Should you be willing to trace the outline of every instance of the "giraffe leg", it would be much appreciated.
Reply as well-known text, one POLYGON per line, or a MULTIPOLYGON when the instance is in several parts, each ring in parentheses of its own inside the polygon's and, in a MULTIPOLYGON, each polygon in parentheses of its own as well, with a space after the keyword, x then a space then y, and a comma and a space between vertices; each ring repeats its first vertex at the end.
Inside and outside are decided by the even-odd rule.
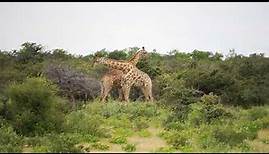
POLYGON ((108 96, 110 91, 111 91, 112 87, 111 85, 106 85, 108 86, 105 86, 104 90, 104 94, 102 99, 103 101, 104 102, 108 100, 108 96))
POLYGON ((123 92, 121 86, 118 90, 119 96, 119 101, 123 101, 123 92))
POLYGON ((147 87, 142 87, 141 89, 145 97, 145 100, 151 102, 153 102, 152 91, 151 86, 145 86, 147 87))
POLYGON ((112 88, 112 83, 110 81, 106 80, 104 80, 103 83, 102 94, 101 98, 101 102, 103 102, 107 101, 107 97, 112 88))
POLYGON ((141 89, 146 101, 150 100, 149 99, 149 95, 147 89, 147 87, 141 87, 141 89))
POLYGON ((149 94, 149 98, 150 102, 153 102, 154 100, 152 93, 152 89, 150 88, 149 94))
POLYGON ((122 86, 123 100, 126 104, 127 102, 128 104, 129 100, 130 86, 127 84, 126 84, 122 86))
POLYGON ((104 83, 102 82, 101 87, 100 98, 101 103, 102 102, 104 94, 104 83))

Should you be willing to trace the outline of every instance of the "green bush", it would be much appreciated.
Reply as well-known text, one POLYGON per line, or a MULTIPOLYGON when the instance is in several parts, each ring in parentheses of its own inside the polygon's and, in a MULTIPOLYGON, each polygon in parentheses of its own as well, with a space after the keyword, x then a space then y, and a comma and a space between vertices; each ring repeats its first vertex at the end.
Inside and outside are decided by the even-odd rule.
POLYGON ((181 79, 181 73, 172 73, 170 74, 163 74, 157 78, 157 83, 155 83, 159 86, 160 90, 160 98, 163 103, 163 104, 170 105, 173 107, 184 104, 184 105, 188 105, 196 102, 199 100, 200 96, 201 95, 199 91, 189 88, 184 87, 185 81, 181 79))
POLYGON ((189 113, 188 118, 189 122, 193 124, 194 126, 198 126, 203 123, 207 123, 209 124, 216 121, 221 119, 222 118, 227 118, 232 116, 232 114, 230 112, 226 111, 222 104, 221 104, 217 102, 218 98, 216 95, 208 94, 210 95, 205 95, 202 97, 200 102, 193 104, 191 104, 191 110, 193 110, 189 113))
POLYGON ((129 119, 127 114, 121 114, 121 116, 117 117, 119 116, 114 116, 107 119, 106 118, 106 123, 114 128, 116 128, 131 129, 133 128, 131 120, 129 119))
POLYGON ((140 137, 150 137, 151 135, 151 134, 147 129, 143 129, 139 131, 138 134, 140 137))
POLYGON ((164 121, 164 125, 167 127, 170 127, 166 125, 169 125, 169 123, 178 122, 185 122, 187 120, 189 112, 191 111, 191 106, 189 105, 179 104, 175 106, 172 111, 173 111, 172 113, 168 115, 167 119, 164 121))
POLYGON ((129 105, 125 110, 124 113, 128 114, 130 119, 132 120, 140 117, 149 118, 154 117, 160 115, 160 112, 158 110, 157 105, 153 104, 150 104, 142 102, 135 102, 131 104, 130 103, 130 107, 129 105))
POLYGON ((62 152, 60 153, 65 152, 81 152, 81 149, 78 148, 74 145, 77 144, 77 142, 73 140, 71 139, 73 138, 68 137, 63 134, 58 135, 54 134, 48 136, 49 138, 49 143, 47 144, 48 150, 47 152, 62 152))
POLYGON ((26 146, 27 145, 35 147, 41 146, 44 142, 45 140, 46 142, 47 137, 35 136, 33 137, 25 137, 23 138, 23 142, 26 146))
POLYGON ((216 147, 216 146, 218 143, 212 134, 212 128, 207 126, 208 125, 203 125, 200 130, 203 133, 197 134, 197 144, 199 147, 199 148, 207 150, 212 150, 212 147, 216 147))
POLYGON ((165 129, 171 130, 169 129, 174 130, 180 131, 186 129, 186 124, 183 123, 179 121, 175 121, 177 122, 169 122, 165 123, 164 127, 165 125, 165 129))
POLYGON ((3 123, 3 121, 0 121, 0 152, 5 152, 3 153, 10 152, 22 152, 22 138, 16 134, 16 133, 11 126, 7 126, 9 125, 3 123))
POLYGON ((251 121, 259 119, 265 117, 269 115, 269 113, 266 109, 265 107, 253 107, 249 110, 248 111, 248 119, 251 121))
POLYGON ((103 117, 108 118, 113 116, 117 116, 121 114, 122 112, 123 114, 124 109, 121 107, 119 103, 112 102, 112 103, 110 102, 106 104, 101 107, 103 109, 100 112, 103 117))
POLYGON ((140 119, 137 119, 133 121, 134 123, 134 129, 138 131, 149 127, 149 123, 148 125, 149 122, 146 120, 142 118, 138 118, 140 119))
POLYGON ((8 87, 6 93, 9 99, 7 106, 8 110, 10 114, 9 116, 9 120, 14 128, 16 132, 25 135, 30 135, 30 136, 39 134, 40 135, 46 132, 57 131, 61 131, 64 116, 63 109, 63 103, 62 99, 61 99, 56 96, 57 90, 55 86, 48 81, 42 78, 28 78, 26 81, 20 84, 14 84, 8 87))
POLYGON ((75 133, 86 134, 98 137, 102 137, 106 136, 106 133, 109 133, 102 127, 103 121, 102 117, 99 115, 93 115, 86 113, 88 112, 83 112, 83 110, 78 110, 80 111, 74 111, 67 115, 65 119, 65 128, 66 132, 75 133))
POLYGON ((103 150, 107 150, 111 147, 109 145, 103 144, 99 142, 97 142, 92 144, 91 143, 91 147, 95 148, 93 149, 103 150))
POLYGON ((128 152, 132 152, 136 150, 136 148, 135 144, 125 144, 127 145, 123 145, 122 148, 124 151, 128 152))
POLYGON ((33 152, 38 152, 42 153, 49 152, 49 150, 50 152, 49 147, 42 145, 38 146, 34 146, 33 148, 33 152))
POLYGON ((176 132, 174 133, 170 136, 168 138, 167 143, 171 145, 176 149, 181 149, 185 147, 186 146, 190 145, 189 139, 187 138, 183 132, 176 132))
POLYGON ((114 135, 117 136, 124 136, 125 137, 132 136, 134 133, 133 129, 129 128, 126 128, 120 127, 118 128, 114 128, 114 135))
POLYGON ((244 139, 248 138, 247 137, 246 134, 242 132, 238 132, 231 127, 217 127, 217 128, 213 130, 213 136, 215 137, 217 141, 228 145, 233 146, 243 143, 244 139))
POLYGON ((110 141, 112 143, 118 144, 122 144, 127 143, 127 138, 123 136, 114 136, 116 137, 112 137, 110 141))
POLYGON ((29 138, 25 138, 25 139, 24 143, 29 145, 33 147, 33 151, 36 152, 82 152, 76 145, 79 143, 86 142, 94 142, 92 143, 99 141, 96 138, 88 135, 84 135, 76 133, 63 133, 59 134, 46 134, 48 135, 42 137, 38 136, 29 138))

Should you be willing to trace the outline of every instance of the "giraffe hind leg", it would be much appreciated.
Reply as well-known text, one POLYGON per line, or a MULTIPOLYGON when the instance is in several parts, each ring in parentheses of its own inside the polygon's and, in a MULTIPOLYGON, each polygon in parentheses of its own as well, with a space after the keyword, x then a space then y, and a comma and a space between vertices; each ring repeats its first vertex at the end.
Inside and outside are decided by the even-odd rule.
POLYGON ((141 89, 145 97, 145 100, 151 102, 153 101, 152 93, 151 86, 144 86, 146 87, 142 87, 141 89))

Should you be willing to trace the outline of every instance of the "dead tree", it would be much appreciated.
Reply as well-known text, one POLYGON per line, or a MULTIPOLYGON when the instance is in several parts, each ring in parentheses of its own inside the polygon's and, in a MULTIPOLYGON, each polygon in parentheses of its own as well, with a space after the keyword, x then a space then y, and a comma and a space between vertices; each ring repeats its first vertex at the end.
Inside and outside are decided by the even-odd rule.
POLYGON ((61 95, 66 97, 69 98, 70 102, 71 102, 73 107, 75 106, 75 101, 78 100, 83 101, 92 100, 99 96, 101 89, 101 83, 97 79, 89 77, 86 75, 80 72, 74 70, 67 66, 63 66, 55 64, 49 64, 45 69, 44 73, 47 78, 51 80, 58 85, 60 89, 61 95))

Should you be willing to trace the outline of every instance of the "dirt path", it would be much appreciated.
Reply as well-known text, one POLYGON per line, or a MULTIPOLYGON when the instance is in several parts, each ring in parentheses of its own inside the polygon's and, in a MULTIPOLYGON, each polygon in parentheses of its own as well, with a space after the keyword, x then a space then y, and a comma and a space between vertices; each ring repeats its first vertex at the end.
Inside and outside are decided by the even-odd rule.
POLYGON ((255 152, 269 152, 269 128, 265 129, 263 129, 259 131, 258 132, 257 139, 254 140, 250 142, 250 144, 253 148, 255 152))
MULTIPOLYGON (((158 149, 162 147, 167 147, 167 145, 165 141, 158 136, 158 134, 161 130, 162 129, 158 128, 151 127, 146 129, 150 132, 150 136, 148 137, 143 137, 136 135, 127 138, 128 145, 129 144, 135 144, 136 148, 136 151, 133 152, 158 152, 158 149)), ((125 153, 125 151, 123 151, 121 147, 123 145, 109 143, 105 140, 101 142, 106 144, 110 146, 109 150, 104 151, 96 150, 90 151, 90 153, 103 152, 101 153, 110 152, 116 152, 125 153)))
MULTIPOLYGON (((158 136, 159 132, 163 129, 160 128, 150 127, 146 129, 150 132, 150 136, 146 137, 142 137, 136 134, 127 138, 127 143, 129 144, 133 144, 136 146, 136 150, 133 152, 159 152, 159 149, 162 147, 166 147, 168 146, 165 141, 158 136)), ((104 139, 99 142, 102 144, 110 146, 108 150, 98 150, 90 149, 83 152, 92 153, 127 153, 122 149, 122 145, 120 144, 114 144, 109 142, 109 139, 104 139)), ((28 147, 24 147, 23 149, 23 153, 25 153, 32 152, 32 148, 28 147)), ((83 149, 90 146, 90 143, 83 143, 78 145, 83 145, 84 148, 83 149)))
POLYGON ((156 152, 159 148, 164 147, 168 146, 167 145, 165 141, 159 137, 158 138, 158 133, 162 130, 158 128, 148 128, 148 131, 152 134, 150 135, 152 136, 148 137, 132 136, 128 138, 128 143, 131 143, 136 145, 136 152, 156 152))

